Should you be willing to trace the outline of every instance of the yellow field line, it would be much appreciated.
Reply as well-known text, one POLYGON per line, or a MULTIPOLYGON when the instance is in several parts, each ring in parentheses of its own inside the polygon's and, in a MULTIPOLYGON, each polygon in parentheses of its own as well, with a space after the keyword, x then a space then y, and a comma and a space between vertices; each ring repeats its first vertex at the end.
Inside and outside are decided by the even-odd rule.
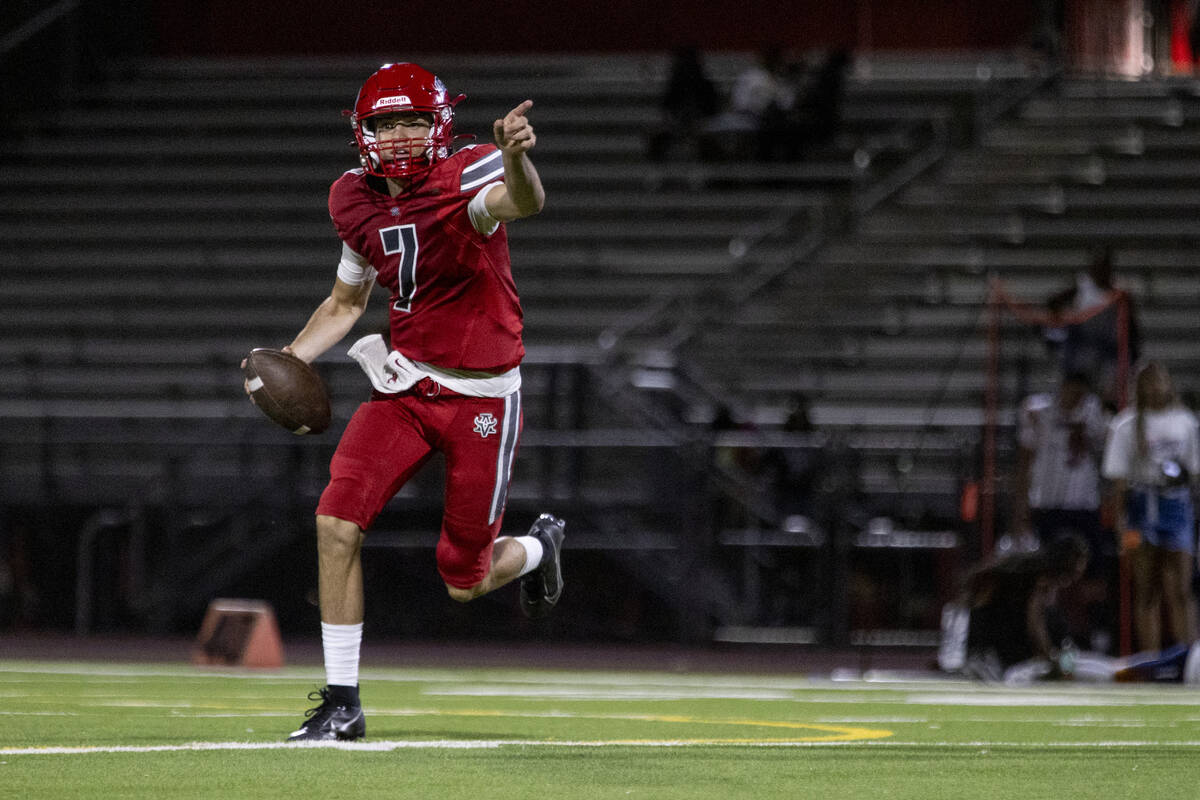
MULTIPOLYGON (((703 725, 721 725, 798 730, 820 731, 826 735, 799 737, 788 737, 784 739, 735 739, 671 740, 693 743, 741 743, 783 741, 823 742, 836 741, 857 741, 890 737, 895 734, 889 730, 772 720, 734 719, 709 719, 678 715, 620 714, 580 714, 568 712, 516 712, 500 710, 434 710, 423 711, 404 711, 404 715, 425 716, 492 717, 496 718, 519 717, 614 720, 703 725)), ((628 743, 643 743, 650 740, 628 740, 628 743)))

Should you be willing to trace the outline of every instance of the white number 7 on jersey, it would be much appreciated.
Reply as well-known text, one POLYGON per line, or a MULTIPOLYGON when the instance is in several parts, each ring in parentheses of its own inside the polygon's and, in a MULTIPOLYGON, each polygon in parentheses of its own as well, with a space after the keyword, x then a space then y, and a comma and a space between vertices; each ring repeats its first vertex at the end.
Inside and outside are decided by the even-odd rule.
POLYGON ((397 281, 397 294, 393 306, 396 310, 407 312, 411 310, 411 303, 416 291, 415 272, 418 248, 415 225, 407 224, 380 229, 379 233, 382 241, 384 253, 389 256, 399 254, 400 258, 397 281))

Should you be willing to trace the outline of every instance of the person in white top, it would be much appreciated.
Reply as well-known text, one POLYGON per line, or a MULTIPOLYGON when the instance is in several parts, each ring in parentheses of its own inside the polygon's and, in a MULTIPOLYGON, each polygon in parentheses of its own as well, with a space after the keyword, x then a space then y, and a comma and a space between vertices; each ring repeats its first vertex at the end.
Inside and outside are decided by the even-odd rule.
POLYGON ((1117 531, 1124 535, 1134 531, 1140 540, 1134 558, 1134 628, 1141 650, 1158 650, 1161 646, 1160 604, 1165 605, 1171 636, 1178 645, 1196 639, 1190 587, 1192 574, 1191 558, 1195 548, 1193 488, 1200 469, 1200 426, 1195 415, 1177 400, 1168 370, 1159 362, 1149 362, 1136 376, 1135 405, 1120 412, 1110 423, 1101 474, 1112 482, 1114 506, 1117 516, 1117 531))
POLYGON ((1074 373, 1063 380, 1058 392, 1031 395, 1021 406, 1019 421, 1020 458, 1014 516, 1016 524, 1032 527, 1042 541, 1046 541, 1061 527, 1076 529, 1094 546, 1092 529, 1097 527, 1100 502, 1099 458, 1104 446, 1108 420, 1098 397, 1090 391, 1086 376, 1074 373), (1079 511, 1087 518, 1081 521, 1075 517, 1079 511))
POLYGON ((1057 392, 1032 394, 1023 402, 1018 419, 1019 457, 1014 490, 1011 534, 1017 542, 1027 541, 1031 533, 1037 544, 1043 546, 1070 532, 1082 537, 1091 551, 1086 574, 1060 601, 1074 637, 1100 651, 1106 651, 1115 631, 1115 612, 1109 599, 1116 574, 1116 550, 1112 536, 1103 531, 1100 520, 1101 491, 1100 458, 1104 447, 1108 418, 1099 397, 1091 391, 1087 376, 1078 372, 1063 379, 1057 392))

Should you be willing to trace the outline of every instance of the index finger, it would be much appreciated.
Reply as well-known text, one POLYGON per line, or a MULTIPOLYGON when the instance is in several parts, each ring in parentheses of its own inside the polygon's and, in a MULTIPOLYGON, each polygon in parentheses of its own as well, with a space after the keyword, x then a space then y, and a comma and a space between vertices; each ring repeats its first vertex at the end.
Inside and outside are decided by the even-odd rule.
POLYGON ((524 116, 533 104, 533 100, 527 99, 511 110, 506 116, 507 121, 515 118, 524 116))

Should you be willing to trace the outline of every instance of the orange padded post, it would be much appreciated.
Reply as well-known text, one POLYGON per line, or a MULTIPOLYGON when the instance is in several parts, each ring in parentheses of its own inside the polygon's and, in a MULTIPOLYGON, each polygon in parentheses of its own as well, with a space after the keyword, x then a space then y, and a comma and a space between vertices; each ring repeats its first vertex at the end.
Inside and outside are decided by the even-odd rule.
POLYGON ((284 665, 283 648, 279 629, 272 607, 265 601, 237 599, 214 599, 210 604, 201 625, 192 654, 193 664, 200 665, 240 666, 259 668, 278 668, 284 665))

